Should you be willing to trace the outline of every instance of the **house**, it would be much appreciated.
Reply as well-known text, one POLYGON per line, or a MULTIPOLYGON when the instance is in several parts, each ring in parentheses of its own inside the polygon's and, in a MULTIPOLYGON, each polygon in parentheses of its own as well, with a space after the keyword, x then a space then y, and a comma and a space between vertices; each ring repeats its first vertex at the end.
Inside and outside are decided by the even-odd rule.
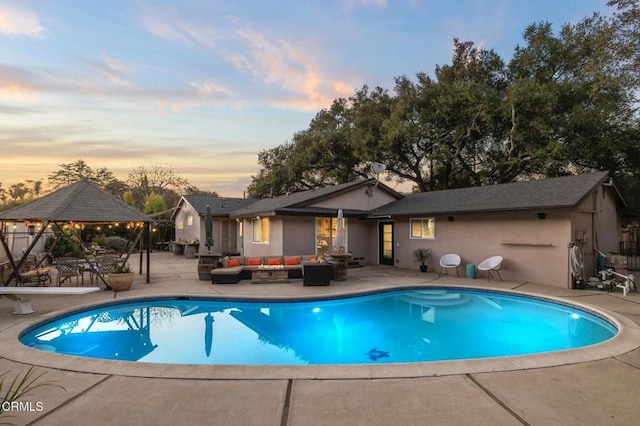
MULTIPOLYGON (((540 180, 403 195, 373 178, 258 200, 231 199, 191 196, 184 196, 175 214, 177 239, 204 241, 203 220, 207 202, 211 207, 214 218, 214 250, 227 253, 238 252, 248 256, 316 254, 320 255, 331 252, 336 236, 337 211, 342 208, 346 223, 346 249, 355 263, 386 265, 407 268, 417 268, 412 252, 417 248, 429 248, 431 255, 428 263, 432 270, 439 270, 439 258, 448 252, 462 256, 461 273, 467 264, 477 264, 490 256, 499 255, 505 258, 501 275, 508 280, 537 282, 564 287, 572 287, 569 269, 569 248, 573 243, 579 247, 584 259, 584 279, 595 274, 599 253, 618 252, 621 223, 618 208, 626 205, 606 172, 593 173, 540 180)), ((207 251, 200 243, 200 254, 207 251)))
POLYGON ((244 255, 252 256, 315 254, 320 255, 330 252, 336 237, 337 210, 342 208, 345 220, 346 238, 345 248, 352 256, 352 260, 362 263, 378 263, 376 258, 377 232, 374 221, 365 220, 372 210, 402 198, 401 194, 373 179, 366 179, 317 189, 293 193, 273 198, 259 200, 231 213, 230 218, 239 220, 242 225, 244 244, 244 255))
POLYGON ((364 220, 378 221, 378 229, 383 229, 390 235, 384 238, 393 241, 392 250, 380 263, 392 264, 394 258, 396 266, 409 267, 414 249, 421 247, 429 248, 431 253, 430 267, 437 270, 440 257, 449 252, 462 256, 463 264, 476 264, 493 255, 500 255, 505 259, 501 273, 505 279, 543 283, 564 287, 571 287, 569 268, 569 247, 572 242, 579 247, 584 259, 584 278, 595 274, 598 251, 603 253, 618 252, 621 224, 616 208, 624 206, 624 201, 605 171, 590 174, 569 176, 541 180, 412 194, 373 210, 364 220))
POLYGON ((178 203, 177 207, 172 214, 171 218, 175 223, 175 241, 198 242, 198 254, 206 254, 208 250, 204 243, 206 238, 205 229, 205 222, 206 206, 210 206, 212 217, 213 239, 214 244, 210 251, 227 254, 233 254, 242 252, 242 227, 239 222, 229 217, 231 212, 243 208, 256 201, 255 199, 237 198, 227 198, 196 195, 183 195, 178 203))

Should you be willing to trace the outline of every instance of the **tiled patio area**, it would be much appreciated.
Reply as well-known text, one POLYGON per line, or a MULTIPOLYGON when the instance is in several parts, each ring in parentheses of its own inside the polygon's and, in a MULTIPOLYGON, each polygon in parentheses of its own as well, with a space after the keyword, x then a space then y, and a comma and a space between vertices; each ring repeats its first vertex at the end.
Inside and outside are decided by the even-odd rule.
MULTIPOLYGON (((66 391, 53 387, 39 388, 25 400, 42 403, 42 410, 12 412, 18 417, 6 419, 20 425, 96 424, 103 425, 139 424, 170 425, 230 424, 239 425, 388 425, 463 425, 583 425, 587 424, 628 425, 637 423, 640 415, 640 294, 633 292, 628 297, 596 291, 570 290, 537 284, 493 281, 489 287, 518 290, 577 302, 614 315, 624 328, 619 336, 604 344, 578 350, 531 356, 435 363, 337 366, 193 366, 134 363, 84 359, 53 354, 24 347, 15 338, 29 324, 76 306, 112 300, 114 293, 104 291, 80 296, 32 296, 33 307, 39 312, 26 316, 13 315, 11 301, 0 298, 0 373, 8 371, 11 378, 35 364, 38 372, 46 372, 44 378, 64 387, 66 391)), ((485 279, 471 280, 401 269, 374 267, 350 269, 347 282, 333 282, 331 287, 303 287, 301 279, 285 284, 252 285, 248 280, 236 285, 214 285, 197 279, 197 261, 161 252, 152 254, 151 284, 144 284, 144 276, 138 276, 133 290, 117 294, 117 299, 155 295, 226 295, 272 297, 299 297, 403 286, 439 284, 489 286, 485 279)), ((130 263, 137 266, 137 257, 130 263)))

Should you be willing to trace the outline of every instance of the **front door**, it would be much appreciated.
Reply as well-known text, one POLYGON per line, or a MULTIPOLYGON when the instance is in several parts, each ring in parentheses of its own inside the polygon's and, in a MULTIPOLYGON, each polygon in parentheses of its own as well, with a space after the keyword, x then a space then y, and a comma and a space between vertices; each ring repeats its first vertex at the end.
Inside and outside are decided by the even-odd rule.
POLYGON ((379 222, 379 227, 378 231, 379 237, 379 264, 385 265, 394 266, 394 226, 393 222, 379 222))

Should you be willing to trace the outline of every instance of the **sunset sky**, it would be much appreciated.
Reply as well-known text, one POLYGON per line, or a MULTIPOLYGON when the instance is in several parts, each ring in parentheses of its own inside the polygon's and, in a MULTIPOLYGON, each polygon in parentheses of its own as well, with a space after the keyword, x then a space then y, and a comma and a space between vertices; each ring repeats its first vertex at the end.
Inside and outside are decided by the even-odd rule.
POLYGON ((563 22, 575 22, 595 11, 610 13, 605 0, 286 0, 270 1, 158 0, 102 1, 68 0, 0 0, 0 182, 3 188, 29 179, 47 181, 47 175, 59 169, 59 165, 84 160, 92 168, 105 167, 121 179, 138 166, 169 168, 201 189, 217 191, 222 196, 240 196, 258 170, 257 154, 289 140, 296 131, 304 130, 317 112, 339 97, 348 97, 365 84, 392 89, 394 76, 406 75, 412 78, 420 71, 432 74, 436 65, 450 63, 454 37, 496 50, 508 62, 527 24, 548 19, 557 30, 563 22))

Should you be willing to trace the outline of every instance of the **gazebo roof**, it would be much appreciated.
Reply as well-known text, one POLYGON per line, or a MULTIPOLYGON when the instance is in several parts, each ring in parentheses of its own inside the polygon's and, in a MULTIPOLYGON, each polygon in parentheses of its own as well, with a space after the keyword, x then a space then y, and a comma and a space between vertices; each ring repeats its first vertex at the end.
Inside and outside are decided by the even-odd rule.
POLYGON ((70 221, 91 223, 126 222, 153 222, 153 219, 130 206, 86 179, 82 179, 73 184, 25 204, 0 213, 0 220, 13 221, 70 221))

